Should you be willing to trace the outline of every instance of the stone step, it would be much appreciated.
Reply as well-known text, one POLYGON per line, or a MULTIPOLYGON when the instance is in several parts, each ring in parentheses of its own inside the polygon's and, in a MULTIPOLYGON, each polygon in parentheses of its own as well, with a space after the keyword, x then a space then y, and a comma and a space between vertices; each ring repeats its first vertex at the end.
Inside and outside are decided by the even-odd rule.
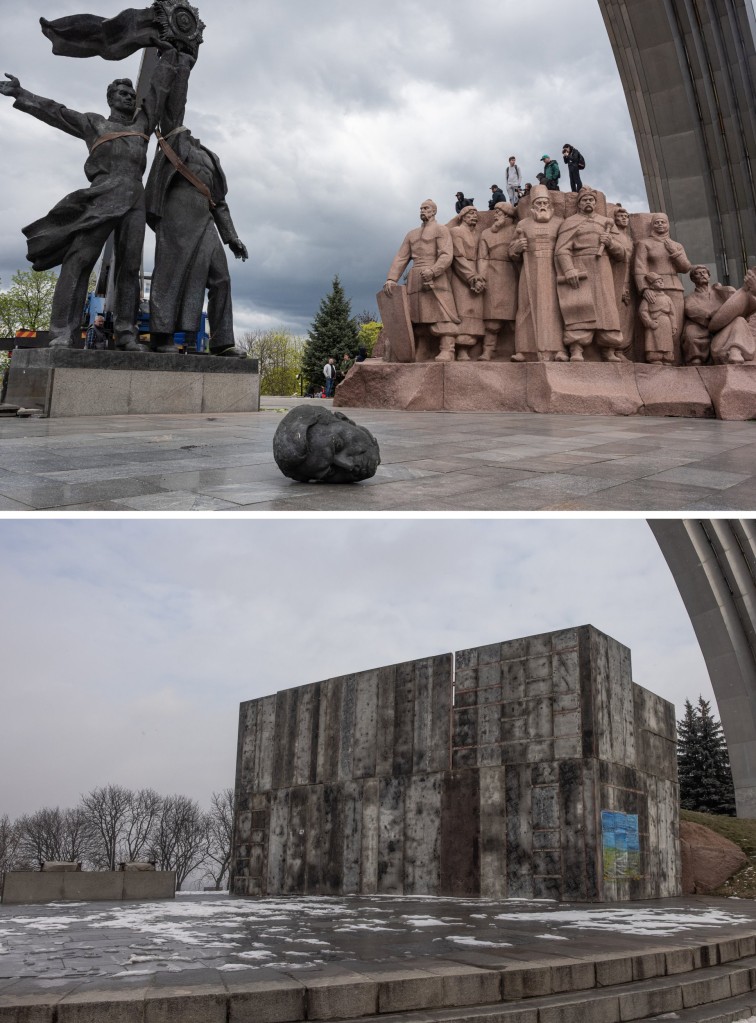
MULTIPOLYGON (((706 1020, 726 1019, 730 1012, 732 1019, 748 1018, 745 1010, 756 1004, 756 956, 740 962, 704 968, 686 973, 571 993, 528 998, 521 1001, 453 1008, 414 1008, 408 1004, 405 1011, 342 1019, 341 1023, 472 1023, 625 1023, 653 1019, 678 1019, 692 1023, 702 1023, 706 1020)), ((336 1019, 336 1015, 307 1013, 307 1019, 336 1019)))

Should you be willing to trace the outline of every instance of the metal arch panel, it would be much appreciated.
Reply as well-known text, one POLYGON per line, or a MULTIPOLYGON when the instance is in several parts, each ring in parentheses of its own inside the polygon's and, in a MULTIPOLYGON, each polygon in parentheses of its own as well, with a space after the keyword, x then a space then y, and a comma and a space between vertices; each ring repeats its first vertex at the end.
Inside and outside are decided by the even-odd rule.
POLYGON ((649 520, 649 524, 675 580, 689 615, 710 675, 730 755, 738 816, 756 819, 756 526, 752 520, 649 520))
POLYGON ((722 284, 741 285, 746 268, 756 265, 756 181, 753 168, 756 163, 756 21, 751 0, 598 0, 620 73, 636 137, 651 210, 662 210, 669 216, 675 237, 685 246, 692 261, 707 265, 722 284))

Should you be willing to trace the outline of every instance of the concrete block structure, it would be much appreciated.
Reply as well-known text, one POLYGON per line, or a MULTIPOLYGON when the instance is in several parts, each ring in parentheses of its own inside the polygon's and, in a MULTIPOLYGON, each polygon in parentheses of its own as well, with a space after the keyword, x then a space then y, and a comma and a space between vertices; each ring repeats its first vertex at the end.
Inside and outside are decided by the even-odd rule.
POLYGON ((740 286, 746 268, 756 265, 756 181, 753 168, 756 161, 756 22, 752 0, 708 0, 704 4, 687 0, 599 0, 625 91, 638 146, 651 209, 668 213, 674 238, 682 244, 695 262, 705 264, 720 283, 740 286))
POLYGON ((632 682, 629 649, 589 625, 379 668, 292 689, 241 704, 237 763, 235 825, 232 855, 232 891, 238 895, 308 895, 381 894, 548 898, 570 901, 620 901, 678 895, 680 884, 674 706, 632 682))

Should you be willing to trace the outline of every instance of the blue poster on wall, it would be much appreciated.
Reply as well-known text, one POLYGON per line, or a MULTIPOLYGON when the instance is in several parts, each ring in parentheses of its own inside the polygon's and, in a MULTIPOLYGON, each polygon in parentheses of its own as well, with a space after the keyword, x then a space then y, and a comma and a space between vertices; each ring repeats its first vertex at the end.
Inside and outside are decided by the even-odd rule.
POLYGON ((638 815, 630 814, 614 811, 601 811, 602 831, 603 861, 604 866, 603 875, 605 880, 627 880, 636 879, 641 876, 639 821, 638 815))

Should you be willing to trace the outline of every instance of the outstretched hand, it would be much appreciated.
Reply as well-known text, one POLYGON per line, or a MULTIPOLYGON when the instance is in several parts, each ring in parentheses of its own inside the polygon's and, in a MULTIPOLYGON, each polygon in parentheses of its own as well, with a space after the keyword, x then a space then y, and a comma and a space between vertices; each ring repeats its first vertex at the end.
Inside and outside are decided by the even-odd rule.
POLYGON ((10 81, 6 82, 0 81, 0 94, 16 97, 17 98, 21 90, 21 85, 19 79, 12 75, 5 72, 5 77, 10 81))
POLYGON ((247 260, 248 256, 248 252, 246 246, 237 238, 233 238, 229 243, 229 248, 237 259, 241 259, 243 261, 247 260))

